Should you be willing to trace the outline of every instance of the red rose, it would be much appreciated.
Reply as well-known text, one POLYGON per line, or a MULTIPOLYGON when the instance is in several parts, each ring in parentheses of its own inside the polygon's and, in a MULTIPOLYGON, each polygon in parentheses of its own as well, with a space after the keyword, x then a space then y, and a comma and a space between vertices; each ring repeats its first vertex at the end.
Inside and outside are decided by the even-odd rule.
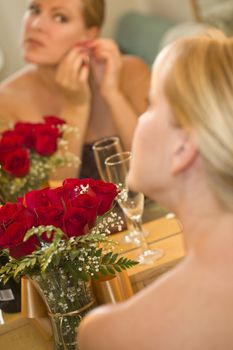
POLYGON ((50 205, 50 201, 47 195, 47 193, 49 190, 49 188, 45 188, 40 190, 35 190, 25 193, 22 200, 20 199, 24 206, 32 210, 36 208, 37 207, 47 207, 50 205))
POLYGON ((44 119, 46 124, 53 126, 62 125, 67 123, 62 119, 56 116, 50 115, 46 116, 44 116, 43 119, 44 119))
MULTIPOLYGON (((52 225, 58 228, 62 229, 63 227, 63 218, 64 212, 62 208, 60 207, 40 207, 35 209, 36 213, 38 217, 38 225, 46 225, 44 226, 52 225)), ((48 237, 46 232, 44 232, 41 237, 45 242, 51 242, 53 239, 53 233, 48 237)))
POLYGON ((22 147, 23 142, 23 138, 20 136, 14 131, 10 130, 11 131, 6 131, 3 135, 2 139, 0 141, 0 161, 3 162, 5 157, 10 153, 16 150, 17 149, 22 147))
MULTIPOLYGON (((22 247, 22 252, 21 256, 24 255, 24 250, 25 252, 24 246, 28 247, 29 246, 27 242, 30 240, 23 242, 24 237, 28 229, 26 225, 20 222, 14 222, 8 226, 5 232, 0 235, 0 248, 3 249, 5 248, 14 249, 14 247, 18 247, 18 248, 22 247)), ((39 245, 38 239, 32 241, 36 244, 33 245, 33 250, 30 251, 30 253, 35 249, 35 245, 39 245)), ((32 247, 31 242, 29 242, 32 249, 32 247)), ((16 256, 11 254, 9 254, 14 257, 16 256)))
POLYGON ((95 193, 99 201, 98 215, 102 215, 108 211, 111 207, 113 201, 117 194, 117 186, 112 183, 108 183, 101 180, 92 180, 90 184, 91 188, 95 193))
POLYGON ((17 221, 22 222, 24 222, 28 228, 30 228, 35 225, 36 225, 37 221, 37 218, 34 212, 24 207, 22 204, 18 203, 8 203, 6 204, 0 208, 0 226, 2 226, 5 230, 8 226, 8 225, 12 223, 17 221))
POLYGON ((52 205, 62 207, 64 206, 64 199, 63 201, 64 190, 62 186, 52 189, 48 189, 48 192, 47 190, 46 194, 51 204, 52 205))
POLYGON ((24 237, 27 231, 32 227, 37 225, 37 220, 36 216, 33 212, 19 204, 18 203, 15 213, 12 214, 12 218, 1 232, 0 237, 0 249, 6 248, 10 248, 10 255, 16 258, 30 253, 34 250, 36 245, 39 243, 37 238, 32 239, 30 238, 27 242, 23 242, 24 237), (13 250, 16 249, 17 253, 13 250))
POLYGON ((49 156, 53 154, 57 149, 57 140, 59 136, 59 132, 57 128, 55 128, 49 125, 40 124, 35 127, 35 151, 39 154, 43 156, 49 156))
POLYGON ((117 194, 117 188, 114 184, 105 182, 100 180, 94 180, 90 178, 84 179, 68 179, 64 180, 63 185, 69 201, 79 196, 80 192, 86 188, 85 193, 91 196, 96 196, 99 201, 99 206, 97 214, 102 215, 110 209, 113 201, 117 194))
POLYGON ((20 206, 17 211, 13 214, 12 219, 13 222, 16 222, 23 223, 27 230, 33 227, 38 225, 38 219, 34 211, 24 207, 25 206, 20 206))
POLYGON ((97 210, 99 205, 99 202, 97 198, 93 196, 89 196, 88 194, 81 194, 76 198, 72 200, 69 204, 71 207, 80 208, 86 209, 88 212, 88 216, 89 218, 88 223, 89 229, 91 226, 92 228, 95 223, 97 214, 97 210))
POLYGON ((4 249, 9 248, 10 239, 8 233, 6 233, 6 230, 1 230, 0 239, 0 250, 4 249))
POLYGON ((92 180, 93 179, 87 178, 82 179, 74 178, 68 178, 63 181, 63 186, 67 186, 67 185, 75 187, 86 186, 90 184, 92 180))
POLYGON ((69 208, 65 214, 63 220, 63 230, 66 234, 68 237, 79 236, 86 234, 88 231, 88 222, 89 220, 88 211, 82 208, 69 208))
POLYGON ((62 119, 55 116, 49 115, 51 116, 44 116, 43 119, 44 119, 46 124, 51 126, 52 127, 56 127, 59 131, 59 136, 63 135, 62 134, 62 131, 58 127, 64 124, 66 124, 66 122, 62 119))
POLYGON ((82 192, 91 196, 97 197, 95 195, 89 184, 91 179, 81 179, 71 178, 69 179, 64 180, 63 185, 64 193, 63 197, 66 203, 67 202, 68 202, 79 196, 82 192))
POLYGON ((3 164, 3 170, 13 176, 19 177, 23 177, 24 176, 29 172, 30 164, 30 160, 28 154, 28 153, 25 149, 21 148, 22 149, 17 149, 13 151, 4 157, 3 164))
POLYGON ((10 140, 10 138, 14 138, 15 137, 22 140, 22 136, 21 138, 20 136, 15 130, 11 129, 7 130, 2 133, 2 139, 3 141, 10 140))
POLYGON ((23 137, 19 133, 14 130, 6 130, 6 131, 2 133, 2 137, 1 142, 5 143, 9 143, 11 142, 15 146, 13 147, 22 146, 23 142, 23 137))
POLYGON ((68 203, 75 198, 77 198, 80 194, 81 189, 77 180, 79 179, 69 179, 73 181, 64 181, 63 186, 63 192, 62 196, 64 201, 66 204, 68 203))
POLYGON ((36 213, 38 217, 38 225, 52 225, 54 226, 62 229, 63 223, 63 219, 64 211, 61 207, 57 207, 54 206, 50 207, 37 207, 35 210, 36 213))
POLYGON ((4 206, 0 207, 0 227, 2 227, 6 228, 13 219, 12 219, 14 214, 21 208, 21 205, 17 203, 6 203, 4 206))
POLYGON ((35 235, 31 237, 26 241, 20 244, 9 248, 9 251, 10 255, 16 259, 26 255, 30 255, 32 252, 36 250, 39 245, 39 243, 38 239, 35 235))
POLYGON ((18 122, 17 124, 16 122, 14 129, 23 139, 23 143, 25 146, 26 147, 32 150, 34 147, 35 141, 34 132, 34 128, 35 124, 30 123, 26 122, 18 122))
POLYGON ((23 242, 24 237, 27 231, 27 226, 22 223, 18 222, 12 222, 7 228, 5 232, 5 236, 7 236, 7 239, 3 236, 2 240, 4 238, 6 243, 6 247, 8 247, 8 248, 23 242))

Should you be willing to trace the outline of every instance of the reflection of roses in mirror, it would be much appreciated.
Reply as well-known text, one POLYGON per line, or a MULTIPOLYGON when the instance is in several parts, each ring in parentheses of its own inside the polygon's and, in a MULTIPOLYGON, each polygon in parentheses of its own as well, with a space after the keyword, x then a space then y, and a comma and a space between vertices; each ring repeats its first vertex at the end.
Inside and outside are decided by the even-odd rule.
POLYGON ((74 155, 67 152, 67 142, 64 138, 64 133, 68 131, 78 132, 74 128, 68 127, 63 120, 55 116, 44 116, 44 123, 17 122, 13 128, 2 133, 0 140, 0 187, 2 200, 9 201, 15 201, 17 197, 22 195, 29 190, 40 188, 48 179, 50 173, 55 170, 58 166, 63 165, 78 167, 79 163, 79 159, 74 155))
POLYGON ((13 131, 8 131, 4 133, 3 133, 2 137, 0 141, 0 161, 3 165, 4 163, 5 158, 13 152, 20 148, 22 148, 23 144, 23 138, 19 135, 17 134, 13 131))
POLYGON ((11 175, 18 177, 25 176, 29 171, 29 151, 34 151, 43 156, 48 156, 53 154, 57 149, 57 145, 59 133, 57 126, 62 124, 56 124, 54 126, 51 122, 47 123, 45 118, 45 123, 22 123, 18 122, 13 130, 9 130, 4 132, 0 141, 0 151, 1 155, 0 160, 2 164, 4 171, 8 172, 11 175), (27 171, 17 172, 17 169, 9 169, 9 163, 13 163, 12 159, 14 159, 16 165, 16 160, 18 157, 19 161, 24 158, 24 159, 28 158, 28 164, 27 171))
POLYGON ((9 154, 4 157, 4 160, 2 164, 3 168, 4 171, 12 176, 21 177, 25 176, 29 171, 30 165, 30 161, 28 152, 25 149, 21 148, 22 149, 17 149, 13 151, 9 154))
POLYGON ((35 144, 34 142, 35 147, 35 151, 39 154, 43 156, 49 156, 53 154, 57 149, 57 141, 59 136, 59 132, 57 128, 50 125, 37 125, 35 128, 35 133, 34 131, 35 139, 35 144))

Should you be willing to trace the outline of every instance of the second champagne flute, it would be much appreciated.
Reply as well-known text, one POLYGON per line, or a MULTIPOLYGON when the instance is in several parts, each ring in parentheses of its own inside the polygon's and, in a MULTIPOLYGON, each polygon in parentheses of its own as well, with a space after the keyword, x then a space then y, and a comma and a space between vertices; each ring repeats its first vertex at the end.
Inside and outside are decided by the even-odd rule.
POLYGON ((124 213, 131 221, 133 225, 134 229, 137 233, 141 243, 142 253, 138 256, 138 260, 140 263, 147 264, 152 263, 160 258, 164 255, 163 251, 159 249, 154 250, 150 249, 146 240, 144 234, 142 226, 142 217, 144 206, 144 196, 142 193, 133 191, 127 188, 126 180, 128 174, 131 157, 131 152, 122 152, 109 157, 105 161, 108 178, 109 180, 117 185, 119 190, 119 193, 117 198, 118 202, 124 213))

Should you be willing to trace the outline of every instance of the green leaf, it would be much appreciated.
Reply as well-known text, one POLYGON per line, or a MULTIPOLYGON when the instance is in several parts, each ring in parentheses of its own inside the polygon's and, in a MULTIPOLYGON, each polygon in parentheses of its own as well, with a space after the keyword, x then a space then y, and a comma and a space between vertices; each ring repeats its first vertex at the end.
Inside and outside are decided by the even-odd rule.
POLYGON ((24 240, 22 241, 27 241, 31 236, 35 235, 35 229, 37 228, 33 227, 31 229, 27 231, 24 237, 24 240))
POLYGON ((14 272, 14 277, 16 277, 19 273, 24 271, 26 269, 26 265, 23 263, 21 263, 14 272))
POLYGON ((111 252, 107 253, 107 254, 103 256, 102 260, 102 264, 107 264, 111 258, 112 254, 112 252, 111 252))
POLYGON ((121 267, 116 264, 112 265, 114 266, 114 268, 117 272, 121 272, 123 270, 120 268, 121 267))
POLYGON ((106 265, 106 267, 109 273, 113 275, 115 275, 115 271, 111 265, 106 265))
POLYGON ((101 248, 97 250, 95 254, 96 257, 100 257, 102 254, 102 248, 101 248))
POLYGON ((103 276, 107 276, 108 274, 108 272, 106 268, 102 266, 100 266, 100 272, 103 276))
POLYGON ((117 260, 118 256, 118 254, 113 254, 111 258, 110 263, 112 264, 117 260))
POLYGON ((124 261, 124 257, 122 257, 116 262, 119 264, 120 264, 124 261))

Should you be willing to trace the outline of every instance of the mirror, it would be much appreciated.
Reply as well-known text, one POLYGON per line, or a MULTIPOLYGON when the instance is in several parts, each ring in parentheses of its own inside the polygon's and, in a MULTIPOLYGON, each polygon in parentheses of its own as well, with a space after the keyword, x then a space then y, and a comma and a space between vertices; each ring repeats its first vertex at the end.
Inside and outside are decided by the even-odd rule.
POLYGON ((198 21, 204 22, 216 27, 220 29, 230 36, 233 35, 233 4, 232 0, 190 0, 191 2, 194 18, 198 21))

